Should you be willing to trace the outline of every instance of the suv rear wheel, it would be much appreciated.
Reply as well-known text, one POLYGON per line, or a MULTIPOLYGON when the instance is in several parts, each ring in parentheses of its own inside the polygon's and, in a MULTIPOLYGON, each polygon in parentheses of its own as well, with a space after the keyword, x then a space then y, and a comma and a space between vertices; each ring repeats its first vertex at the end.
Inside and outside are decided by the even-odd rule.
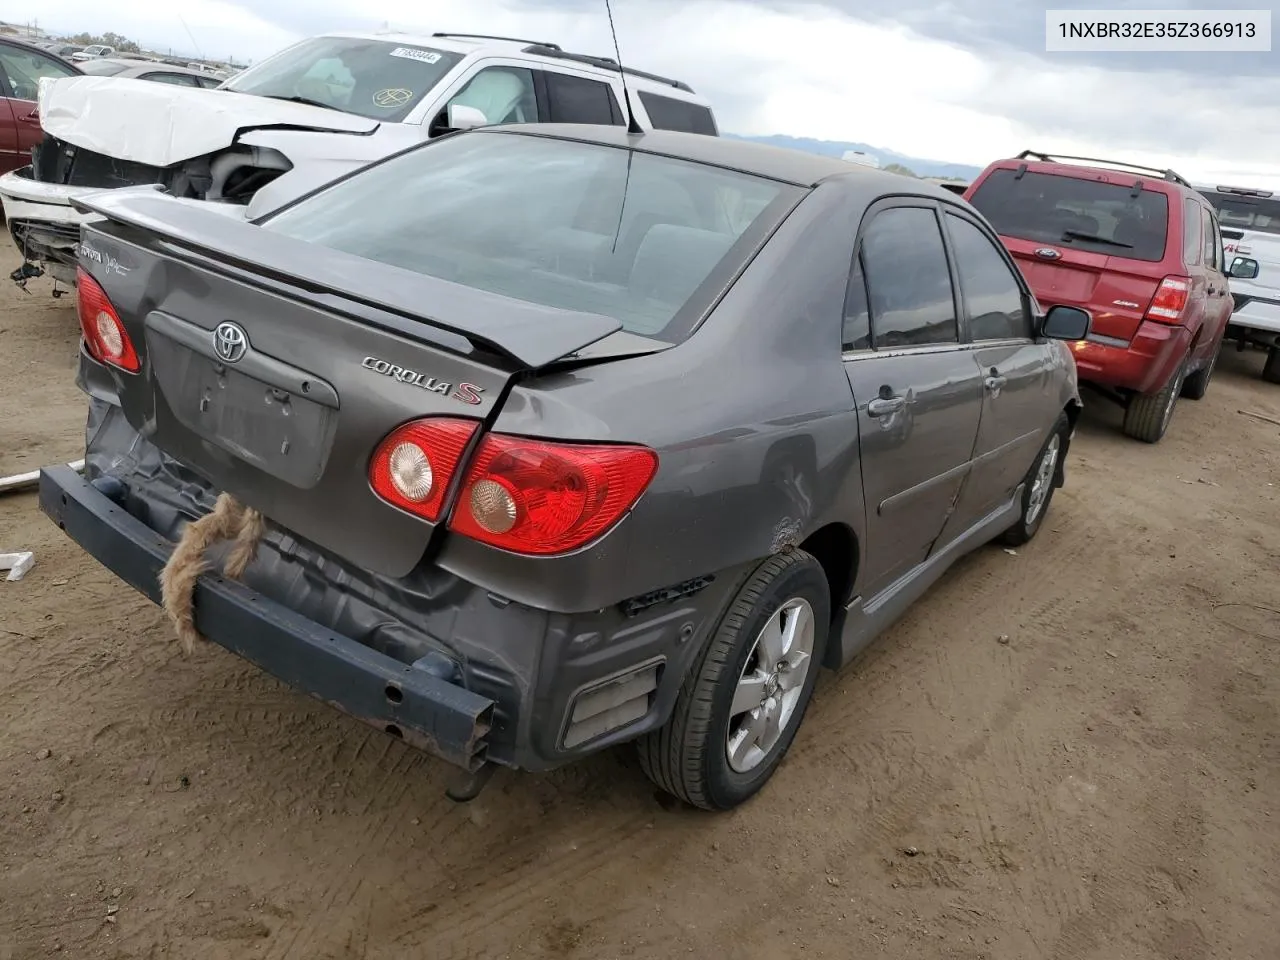
POLYGON ((1149 443, 1155 443, 1161 440, 1166 433, 1183 386, 1186 376, 1188 357, 1184 356, 1177 370, 1162 389, 1153 394, 1136 395, 1131 398, 1125 410, 1122 430, 1129 437, 1149 443))
POLYGON ((1181 390, 1181 396, 1193 400, 1200 400, 1205 396, 1221 350, 1221 339, 1217 347, 1203 367, 1186 377, 1181 390))

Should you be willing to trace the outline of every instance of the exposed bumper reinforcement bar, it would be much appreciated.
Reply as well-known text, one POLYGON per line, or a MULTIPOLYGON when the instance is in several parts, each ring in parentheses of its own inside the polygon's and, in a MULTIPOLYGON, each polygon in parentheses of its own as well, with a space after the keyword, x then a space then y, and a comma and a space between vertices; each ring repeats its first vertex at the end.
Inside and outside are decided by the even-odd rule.
MULTIPOLYGON (((195 592, 195 625, 204 637, 245 658, 286 683, 412 745, 474 773, 486 764, 487 736, 493 721, 493 701, 380 653, 296 613, 241 584, 212 574, 201 577, 195 592)), ((69 466, 52 466, 39 471, 39 507, 73 540, 124 581, 156 603, 160 602, 159 574, 174 546, 101 492, 69 466)))

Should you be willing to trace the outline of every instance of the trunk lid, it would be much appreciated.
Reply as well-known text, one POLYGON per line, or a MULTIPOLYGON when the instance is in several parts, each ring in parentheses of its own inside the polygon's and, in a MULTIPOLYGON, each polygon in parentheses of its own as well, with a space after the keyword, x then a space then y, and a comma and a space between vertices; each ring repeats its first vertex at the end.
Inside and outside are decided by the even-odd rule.
POLYGON ((188 87, 151 81, 105 76, 80 76, 41 82, 38 103, 41 125, 48 134, 74 145, 117 160, 163 168, 231 146, 240 134, 248 129, 273 128, 301 129, 369 136, 380 126, 376 120, 320 107, 223 90, 188 87))
POLYGON ((1163 276, 1158 265, 1090 251, 1073 249, 1065 244, 1049 244, 1008 236, 1001 236, 1042 306, 1062 304, 1088 309, 1094 317, 1091 334, 1127 341, 1133 339, 1163 276))
POLYGON ((118 374, 121 407, 132 425, 170 455, 291 531, 365 568, 390 576, 404 576, 418 563, 435 525, 390 506, 371 492, 367 469, 373 450, 394 427, 430 414, 483 420, 495 412, 511 379, 523 370, 535 369, 605 338, 621 327, 613 318, 552 310, 402 270, 290 238, 170 198, 127 191, 85 200, 83 206, 109 219, 84 226, 80 262, 105 290, 143 360, 139 375, 118 374))

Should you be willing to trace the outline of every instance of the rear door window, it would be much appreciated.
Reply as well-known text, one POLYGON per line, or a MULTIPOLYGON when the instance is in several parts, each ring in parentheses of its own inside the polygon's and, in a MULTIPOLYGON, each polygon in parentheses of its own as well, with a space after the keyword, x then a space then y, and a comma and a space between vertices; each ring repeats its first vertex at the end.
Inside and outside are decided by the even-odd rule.
POLYGON ((1183 228, 1184 234, 1183 253, 1184 263, 1188 266, 1199 265, 1203 260, 1202 219, 1202 207, 1195 199, 1187 198, 1184 202, 1184 221, 1183 228))
POLYGON ((683 101, 642 90, 637 94, 655 130, 666 130, 716 136, 718 132, 712 112, 708 107, 699 104, 683 101))
POLYGON ((887 209, 875 215, 861 240, 861 261, 866 276, 872 343, 875 349, 958 343, 957 316, 949 267, 936 215, 932 209, 921 207, 897 207, 887 209))
POLYGON ((1132 187, 1067 176, 1026 171, 1019 179, 1014 169, 993 169, 969 200, 1001 235, 1155 263, 1164 258, 1170 205, 1165 193, 1143 188, 1135 195, 1132 187))
POLYGON ((969 221, 948 212, 945 218, 956 262, 956 271, 973 339, 979 341, 1017 339, 1030 339, 1032 335, 1030 316, 1024 302, 1023 290, 1001 252, 981 230, 969 221))
POLYGON ((547 71, 545 75, 549 102, 549 121, 555 123, 574 123, 600 125, 623 125, 623 116, 610 84, 573 75, 547 71))
POLYGON ((1205 265, 1219 271, 1223 269, 1224 256, 1222 250, 1222 242, 1216 217, 1209 211, 1205 211, 1204 221, 1206 238, 1206 248, 1204 258, 1205 265))

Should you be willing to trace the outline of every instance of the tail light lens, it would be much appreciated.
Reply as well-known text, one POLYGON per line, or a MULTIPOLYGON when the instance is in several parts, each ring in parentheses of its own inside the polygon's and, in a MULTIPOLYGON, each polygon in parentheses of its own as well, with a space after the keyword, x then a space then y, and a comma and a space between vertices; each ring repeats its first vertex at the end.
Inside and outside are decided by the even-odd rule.
POLYGON ((130 373, 136 373, 141 368, 138 356, 124 325, 101 287, 82 267, 77 270, 77 306, 79 319, 86 346, 91 356, 97 361, 111 365, 130 373))
POLYGON ((466 447, 479 425, 478 421, 447 418, 427 418, 405 424, 393 431, 378 445, 370 464, 370 483, 377 495, 395 506, 433 522, 438 520, 448 486, 466 447))
POLYGON ((491 433, 481 443, 465 480, 450 522, 451 531, 494 546, 522 554, 547 555, 568 552, 600 536, 620 520, 650 484, 659 463, 655 452, 638 446, 551 443, 491 433))
POLYGON ((1189 277, 1169 276, 1162 280, 1146 312, 1147 319, 1165 323, 1177 323, 1181 318, 1188 301, 1191 284, 1189 277))

